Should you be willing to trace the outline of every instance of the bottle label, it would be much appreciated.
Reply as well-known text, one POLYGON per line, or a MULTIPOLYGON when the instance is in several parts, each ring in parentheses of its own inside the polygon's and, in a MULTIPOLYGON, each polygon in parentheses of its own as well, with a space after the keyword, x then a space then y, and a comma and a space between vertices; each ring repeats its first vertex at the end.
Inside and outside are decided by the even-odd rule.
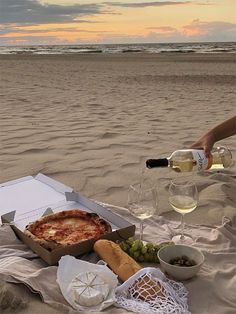
POLYGON ((198 171, 200 171, 208 169, 211 167, 211 159, 206 158, 204 151, 205 150, 194 150, 196 149, 192 150, 193 157, 197 164, 198 171))

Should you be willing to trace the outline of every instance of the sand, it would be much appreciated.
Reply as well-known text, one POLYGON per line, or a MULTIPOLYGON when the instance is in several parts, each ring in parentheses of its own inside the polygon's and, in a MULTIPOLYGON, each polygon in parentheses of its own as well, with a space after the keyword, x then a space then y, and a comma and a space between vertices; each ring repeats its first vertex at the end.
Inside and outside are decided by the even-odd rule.
MULTIPOLYGON (((127 202, 127 191, 130 184, 139 181, 141 171, 147 158, 169 156, 173 150, 187 147, 211 127, 236 114, 236 94, 235 90, 236 78, 236 55, 224 54, 199 55, 193 54, 178 54, 146 55, 142 54, 102 55, 94 55, 73 56, 44 56, 16 55, 0 56, 0 94, 1 98, 0 113, 1 130, 0 135, 0 182, 6 181, 41 172, 70 186, 84 195, 101 202, 125 207, 127 202)), ((236 167, 235 162, 231 168, 220 172, 208 172, 201 174, 190 174, 190 178, 197 183, 200 199, 197 209, 186 216, 186 222, 213 224, 220 223, 224 215, 231 217, 235 214, 236 194, 236 167)), ((171 178, 178 176, 170 169, 149 170, 148 174, 158 183, 159 201, 159 214, 174 219, 179 219, 179 215, 172 211, 168 202, 167 188, 171 178)), ((31 304, 27 313, 57 313, 52 309, 41 303, 38 297, 30 296, 31 304)), ((235 159, 236 154, 235 137, 231 137, 218 143, 226 145, 230 148, 235 159)))
MULTIPOLYGON (((146 55, 142 54, 96 55, 52 55, 48 56, 38 55, 0 55, 1 91, 0 122, 1 164, 0 183, 27 175, 34 175, 41 172, 70 186, 84 195, 102 202, 126 207, 128 186, 139 180, 141 171, 147 158, 169 156, 173 150, 187 147, 208 129, 235 114, 236 94, 235 90, 236 76, 236 58, 234 54, 178 54, 146 55)), ((200 192, 200 201, 197 211, 187 217, 195 222, 219 221, 223 214, 230 215, 235 212, 235 165, 228 170, 219 174, 209 172, 203 175, 189 174, 197 182, 200 192), (210 217, 206 216, 206 211, 210 213, 210 217)), ((159 213, 170 211, 166 191, 170 178, 177 175, 168 168, 148 171, 157 180, 159 189, 159 213)), ((226 145, 231 149, 235 159, 236 153, 234 136, 218 143, 226 145)))

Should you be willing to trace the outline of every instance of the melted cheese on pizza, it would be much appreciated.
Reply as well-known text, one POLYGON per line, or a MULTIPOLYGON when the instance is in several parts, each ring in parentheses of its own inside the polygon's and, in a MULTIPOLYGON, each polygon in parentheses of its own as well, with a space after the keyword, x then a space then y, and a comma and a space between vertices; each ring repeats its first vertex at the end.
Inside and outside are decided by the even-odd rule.
POLYGON ((34 235, 41 239, 48 241, 55 241, 61 244, 72 244, 80 242, 86 240, 99 237, 100 235, 104 234, 104 230, 98 225, 94 221, 78 218, 65 218, 61 219, 57 219, 41 224, 33 230, 34 235))

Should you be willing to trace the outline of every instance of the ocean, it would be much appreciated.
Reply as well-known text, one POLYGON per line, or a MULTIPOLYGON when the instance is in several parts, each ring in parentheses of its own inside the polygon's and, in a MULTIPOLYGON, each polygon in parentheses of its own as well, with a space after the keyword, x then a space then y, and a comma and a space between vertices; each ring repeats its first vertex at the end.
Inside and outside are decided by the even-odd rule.
POLYGON ((111 54, 128 53, 150 53, 154 54, 163 53, 227 53, 236 53, 236 42, 213 42, 209 43, 173 43, 139 44, 114 44, 92 45, 48 45, 26 46, 0 46, 0 54, 58 54, 56 55, 65 54, 103 53, 111 54))

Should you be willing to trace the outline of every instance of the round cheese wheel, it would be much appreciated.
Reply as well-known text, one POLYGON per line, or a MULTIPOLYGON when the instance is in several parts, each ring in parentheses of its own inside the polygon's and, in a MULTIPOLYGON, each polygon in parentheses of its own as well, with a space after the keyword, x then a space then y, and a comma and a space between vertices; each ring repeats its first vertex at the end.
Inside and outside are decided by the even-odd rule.
POLYGON ((103 302, 107 297, 109 293, 109 285, 105 283, 105 281, 98 274, 91 272, 86 272, 78 275, 73 279, 69 287, 70 291, 72 291, 74 302, 82 306, 86 306, 89 307, 97 305, 103 302))

